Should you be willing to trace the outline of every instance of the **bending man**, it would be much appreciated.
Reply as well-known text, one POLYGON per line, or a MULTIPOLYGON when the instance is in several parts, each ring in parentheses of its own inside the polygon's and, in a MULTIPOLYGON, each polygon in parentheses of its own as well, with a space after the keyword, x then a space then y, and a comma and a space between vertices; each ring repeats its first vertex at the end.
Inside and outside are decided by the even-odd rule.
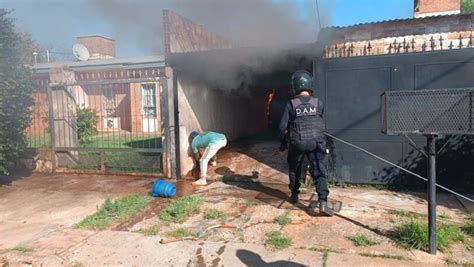
MULTIPOLYGON (((200 179, 192 183, 195 185, 207 185, 207 172, 209 161, 213 158, 215 159, 216 154, 219 150, 227 145, 227 141, 225 135, 214 132, 208 131, 202 133, 192 132, 190 137, 192 141, 191 140, 191 145, 192 151, 197 162, 199 162, 200 172, 200 179), (200 151, 203 151, 202 156, 200 151)), ((213 160, 213 166, 215 166, 215 160, 213 160)))

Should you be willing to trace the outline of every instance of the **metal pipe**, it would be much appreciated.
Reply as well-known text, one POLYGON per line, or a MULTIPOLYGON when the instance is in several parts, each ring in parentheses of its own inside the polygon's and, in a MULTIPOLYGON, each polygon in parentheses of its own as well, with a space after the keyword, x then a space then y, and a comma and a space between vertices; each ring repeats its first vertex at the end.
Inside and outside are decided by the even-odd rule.
POLYGON ((428 206, 429 228, 429 250, 430 254, 435 255, 437 251, 436 228, 436 135, 427 135, 428 159, 428 175, 429 179, 428 186, 428 206))

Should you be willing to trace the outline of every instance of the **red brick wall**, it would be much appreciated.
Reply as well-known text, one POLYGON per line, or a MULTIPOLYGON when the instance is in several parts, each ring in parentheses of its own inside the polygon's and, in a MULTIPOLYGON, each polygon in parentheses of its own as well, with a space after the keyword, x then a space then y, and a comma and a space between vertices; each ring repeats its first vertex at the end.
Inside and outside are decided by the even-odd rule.
POLYGON ((436 15, 437 13, 441 15, 447 12, 455 12, 459 13, 461 5, 461 0, 415 0, 414 3, 415 4, 414 9, 414 13, 415 17, 422 16, 423 14, 436 15))
POLYGON ((232 44, 220 36, 209 31, 202 26, 195 23, 185 18, 170 10, 163 10, 163 21, 164 37, 163 35, 165 53, 174 53, 198 51, 223 48, 231 48, 232 44))
POLYGON ((85 94, 87 95, 88 107, 96 111, 98 118, 98 123, 97 128, 100 130, 107 130, 104 120, 107 116, 105 110, 105 99, 104 94, 109 93, 113 93, 114 101, 116 106, 115 117, 119 118, 118 124, 118 129, 123 130, 130 131, 131 127, 130 110, 131 110, 129 98, 130 98, 128 87, 128 84, 109 84, 111 85, 99 86, 82 86, 85 94))
POLYGON ((141 132, 142 128, 141 127, 141 87, 140 83, 132 83, 129 85, 130 95, 130 102, 131 110, 130 114, 131 118, 131 128, 132 132, 141 132))
POLYGON ((98 54, 102 56, 115 57, 116 53, 115 48, 115 41, 112 39, 98 35, 95 35, 91 36, 83 36, 77 37, 77 43, 83 44, 88 50, 92 58, 94 54, 98 54))

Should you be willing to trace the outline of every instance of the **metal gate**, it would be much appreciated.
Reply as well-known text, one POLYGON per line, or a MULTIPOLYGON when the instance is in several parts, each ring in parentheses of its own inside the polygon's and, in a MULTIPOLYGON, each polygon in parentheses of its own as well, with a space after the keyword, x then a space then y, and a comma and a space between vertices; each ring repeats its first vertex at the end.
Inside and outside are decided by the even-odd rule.
POLYGON ((163 162, 163 151, 160 94, 160 77, 87 81, 56 81, 51 77, 51 81, 47 89, 47 110, 42 112, 42 116, 34 116, 27 136, 30 147, 47 147, 52 153, 52 172, 116 174, 157 175, 163 175, 166 171, 163 162))
MULTIPOLYGON (((326 129, 333 135, 365 148, 389 160, 418 173, 426 173, 426 158, 412 146, 416 145, 423 146, 425 142, 423 137, 415 136, 409 138, 388 136, 381 133, 380 114, 380 95, 385 91, 474 87, 474 49, 469 48, 464 49, 410 53, 405 53, 384 55, 334 58, 315 61, 314 70, 317 86, 316 93, 325 103, 326 129)), ((336 143, 332 144, 334 152, 330 158, 331 177, 340 181, 360 183, 414 184, 415 180, 404 174, 355 150, 336 143)), ((468 136, 446 137, 438 141, 438 147, 443 148, 439 151, 439 183, 472 190, 474 179, 474 139, 468 136)))

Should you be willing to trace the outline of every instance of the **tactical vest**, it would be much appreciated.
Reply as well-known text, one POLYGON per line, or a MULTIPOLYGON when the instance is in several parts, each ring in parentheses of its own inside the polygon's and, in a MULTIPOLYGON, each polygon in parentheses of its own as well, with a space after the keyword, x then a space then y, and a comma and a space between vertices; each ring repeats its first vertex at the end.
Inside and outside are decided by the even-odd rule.
POLYGON ((322 116, 322 108, 317 98, 311 97, 308 102, 304 102, 299 98, 295 98, 291 100, 292 109, 294 117, 292 115, 292 120, 290 124, 290 141, 293 143, 299 142, 301 141, 312 140, 323 135, 324 123, 322 116))

